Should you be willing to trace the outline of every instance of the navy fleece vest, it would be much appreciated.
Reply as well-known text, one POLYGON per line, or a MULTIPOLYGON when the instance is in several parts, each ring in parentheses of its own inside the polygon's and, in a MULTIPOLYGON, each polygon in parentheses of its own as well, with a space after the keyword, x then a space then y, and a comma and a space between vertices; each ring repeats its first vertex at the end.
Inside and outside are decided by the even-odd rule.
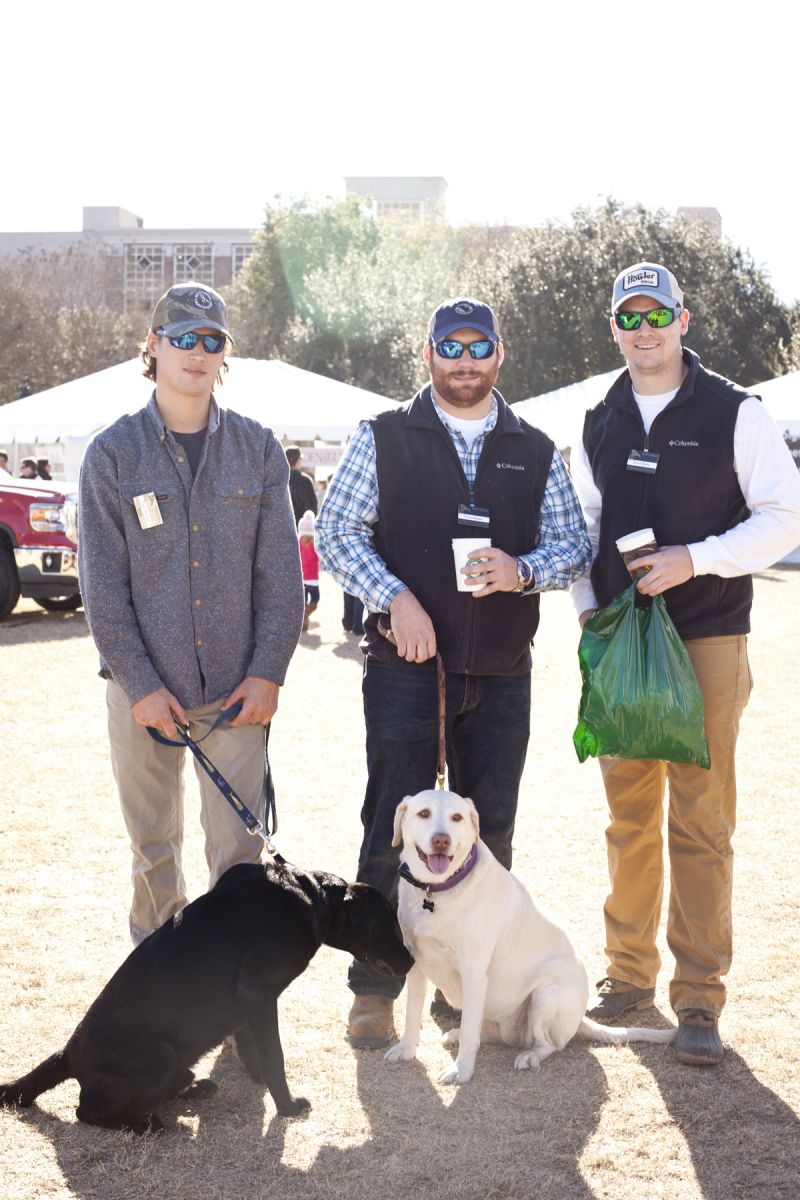
MULTIPOLYGON (((683 357, 690 371, 675 397, 655 419, 646 438, 627 370, 615 381, 604 401, 586 414, 583 441, 602 503, 599 551, 590 575, 599 604, 603 607, 631 581, 614 542, 620 535, 651 526, 660 545, 683 545, 726 532, 750 516, 734 467, 734 432, 739 406, 749 393, 703 367, 694 353, 684 348, 683 357), (653 476, 625 470, 630 449, 646 449, 659 454, 658 468, 653 476)), ((667 591, 664 600, 682 639, 748 633, 753 581, 749 575, 729 579, 705 574, 667 591)))
MULTIPOLYGON (((451 539, 481 535, 482 530, 458 524, 458 505, 471 502, 490 511, 488 535, 493 545, 514 556, 531 551, 537 544, 539 515, 554 448, 552 442, 541 432, 516 417, 497 392, 498 420, 483 445, 472 498, 452 440, 435 412, 429 385, 402 408, 378 415, 373 421, 379 489, 379 519, 374 529, 374 546, 391 571, 412 591, 431 617, 447 671, 483 675, 520 675, 531 669, 530 646, 539 621, 539 596, 498 593, 479 600, 456 589, 451 539)), ((369 654, 386 661, 398 661, 395 649, 378 634, 374 614, 364 623, 369 654)))

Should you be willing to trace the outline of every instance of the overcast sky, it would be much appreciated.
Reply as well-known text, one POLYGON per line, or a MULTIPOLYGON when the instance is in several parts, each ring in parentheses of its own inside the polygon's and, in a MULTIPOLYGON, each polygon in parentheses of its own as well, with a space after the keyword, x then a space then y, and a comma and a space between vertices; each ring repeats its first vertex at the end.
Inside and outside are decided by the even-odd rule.
POLYGON ((766 267, 782 300, 800 299, 800 229, 798 225, 798 11, 764 0, 740 17, 738 6, 716 0, 621 0, 608 6, 576 0, 550 8, 498 0, 491 4, 405 1, 395 6, 356 0, 263 5, 258 16, 240 0, 164 7, 78 0, 69 5, 45 2, 4 12, 3 113, 3 185, 0 189, 0 230, 80 230, 83 205, 118 205, 137 213, 148 227, 257 227, 272 196, 343 194, 344 175, 435 175, 448 180, 447 214, 454 221, 530 223, 567 218, 578 204, 594 204, 607 195, 673 211, 680 205, 717 207, 725 233, 766 267))

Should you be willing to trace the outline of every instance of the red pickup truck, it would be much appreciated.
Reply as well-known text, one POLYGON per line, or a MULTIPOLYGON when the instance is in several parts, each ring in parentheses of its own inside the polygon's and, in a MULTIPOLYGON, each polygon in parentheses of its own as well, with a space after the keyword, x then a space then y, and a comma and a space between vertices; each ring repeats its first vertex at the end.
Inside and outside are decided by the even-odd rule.
POLYGON ((0 621, 9 616, 21 596, 32 598, 47 610, 66 610, 78 608, 81 604, 77 571, 77 486, 48 481, 16 478, 0 471, 0 621))

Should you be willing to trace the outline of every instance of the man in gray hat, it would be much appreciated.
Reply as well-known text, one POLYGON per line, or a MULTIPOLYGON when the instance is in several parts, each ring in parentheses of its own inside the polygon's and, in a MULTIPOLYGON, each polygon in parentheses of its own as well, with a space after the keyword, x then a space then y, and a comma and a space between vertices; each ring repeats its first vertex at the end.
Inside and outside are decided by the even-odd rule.
POLYGON ((644 597, 663 593, 668 611, 686 647, 703 693, 711 769, 666 762, 604 758, 600 762, 611 818, 607 838, 611 890, 605 908, 608 966, 590 1017, 607 1020, 652 1004, 660 961, 656 946, 663 887, 662 850, 663 789, 669 783, 669 847, 671 886, 666 938, 676 962, 669 997, 679 1022, 677 1051, 680 1061, 697 1066, 716 1065, 724 1056, 717 1023, 726 997, 722 978, 731 964, 732 839, 736 809, 735 750, 740 718, 752 688, 746 646, 753 590, 751 574, 783 558, 800 540, 800 478, 782 437, 757 396, 706 369, 681 342, 690 320, 675 274, 660 264, 641 261, 618 274, 612 293, 611 332, 627 365, 602 402, 586 414, 582 437, 571 456, 572 473, 585 512, 593 550, 592 573, 571 588, 581 623, 630 584, 630 575, 616 547, 616 538, 643 528, 653 528, 659 549, 629 563, 630 570, 648 569, 636 586, 644 597))
MULTIPOLYGON (((192 282, 172 287, 158 300, 142 355, 146 376, 156 385, 148 406, 102 430, 88 447, 81 471, 79 568, 84 605, 106 680, 112 764, 133 852, 132 938, 136 944, 184 906, 187 900, 181 865, 183 822, 182 775, 185 751, 160 744, 148 736, 148 726, 174 741, 176 720, 187 727, 245 804, 263 820, 266 796, 265 736, 302 625, 303 593, 295 527, 287 487, 288 465, 282 448, 270 429, 219 405, 212 390, 228 367, 223 356, 230 337, 224 300, 209 287, 192 282), (239 715, 219 723, 221 711, 240 703, 239 715)), ((234 863, 259 860, 261 848, 207 775, 197 767, 210 885, 234 863)))
MULTIPOLYGON (((481 836, 505 867, 509 867, 518 794, 530 730, 531 644, 538 625, 540 593, 566 586, 588 566, 589 546, 579 505, 562 458, 548 437, 516 416, 495 387, 505 351, 493 309, 478 300, 463 298, 442 303, 431 317, 423 355, 431 380, 410 402, 360 425, 333 477, 316 525, 320 561, 346 590, 362 599, 371 611, 364 624, 365 667, 363 681, 368 780, 361 816, 364 829, 357 878, 394 895, 399 853, 391 846, 394 813, 403 796, 435 785, 438 731, 437 650, 446 668, 446 740, 450 787, 473 800, 480 816, 481 836), (460 572, 467 589, 458 590, 452 540, 476 538, 475 559, 460 572)), ((355 998, 347 1025, 352 1044, 377 1047, 390 1040, 397 983, 354 961, 348 981, 355 998)))

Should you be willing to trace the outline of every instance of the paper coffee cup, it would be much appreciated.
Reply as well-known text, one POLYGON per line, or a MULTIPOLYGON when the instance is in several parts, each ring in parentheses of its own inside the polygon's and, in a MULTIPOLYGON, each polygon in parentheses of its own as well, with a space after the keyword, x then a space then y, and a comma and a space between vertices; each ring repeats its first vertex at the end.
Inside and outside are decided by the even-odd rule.
POLYGON ((473 557, 475 552, 491 545, 491 539, 485 536, 477 538, 452 538, 452 543, 455 567, 457 590, 464 592, 473 591, 480 587, 481 564, 487 560, 473 557), (469 563, 474 567, 470 574, 476 577, 476 582, 469 584, 468 576, 461 573, 461 569, 469 563))
POLYGON ((631 572, 629 562, 645 557, 659 548, 652 528, 645 528, 625 535, 616 540, 617 547, 633 579, 639 580, 651 568, 647 567, 641 567, 631 572))

